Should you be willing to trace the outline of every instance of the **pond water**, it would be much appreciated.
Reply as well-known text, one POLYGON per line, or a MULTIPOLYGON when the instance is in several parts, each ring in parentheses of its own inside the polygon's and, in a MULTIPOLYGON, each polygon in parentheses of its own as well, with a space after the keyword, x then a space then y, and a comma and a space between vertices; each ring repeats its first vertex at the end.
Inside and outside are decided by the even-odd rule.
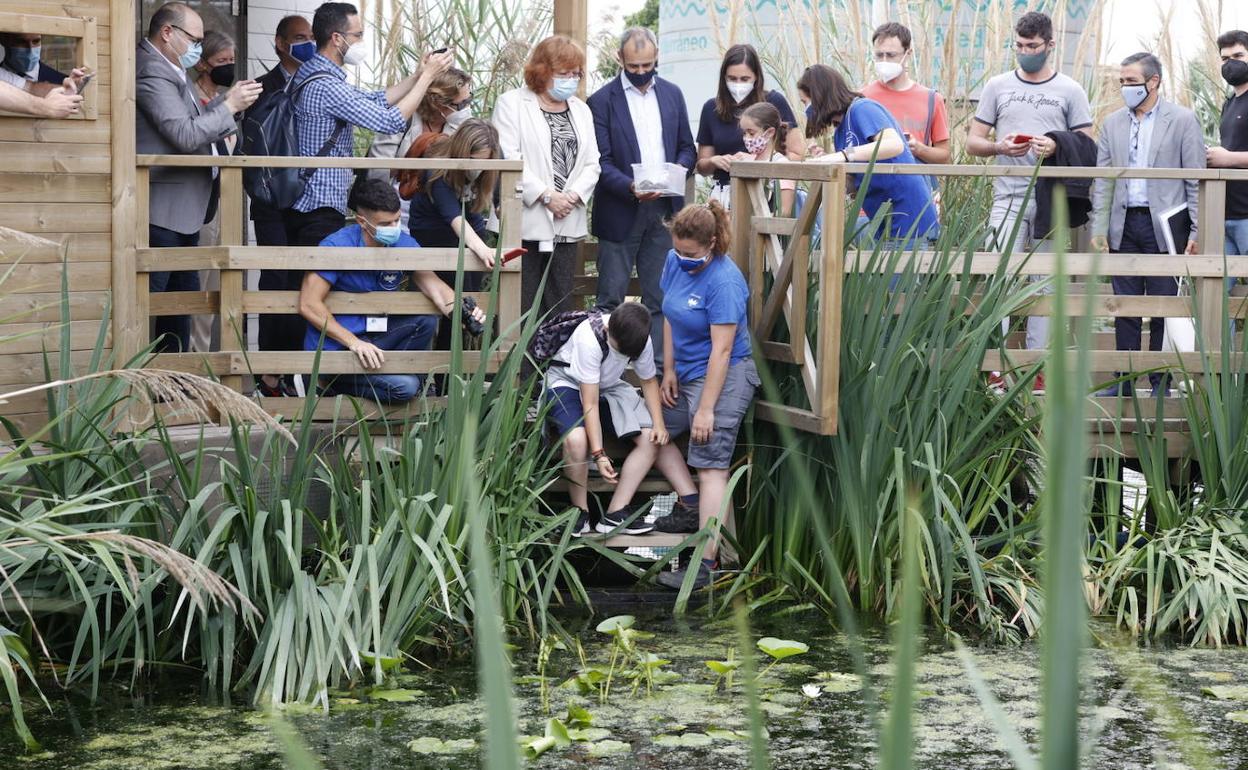
MULTIPOLYGON (((638 646, 667 660, 649 696, 617 678, 606 704, 561 685, 582 666, 575 652, 555 650, 547 667, 551 716, 564 717, 570 704, 587 709, 593 723, 571 747, 553 748, 528 764, 545 768, 748 768, 748 742, 735 733, 749 731, 745 700, 738 687, 726 694, 704 661, 725 659, 736 635, 730 626, 639 615, 635 627, 656 633, 638 646)), ((1085 745, 1093 754, 1087 766, 1117 770, 1194 764, 1167 736, 1208 753, 1217 767, 1248 768, 1248 679, 1248 650, 1144 649, 1127 652, 1097 648, 1089 653, 1086 668, 1085 745)), ((135 696, 114 682, 107 697, 93 706, 78 700, 54 700, 52 714, 31 703, 30 724, 48 752, 21 757, 11 735, 0 738, 2 767, 128 770, 282 768, 284 763, 266 716, 249 710, 206 705, 195 686, 163 684, 158 692, 135 696)), ((475 698, 475 670, 462 663, 433 664, 437 670, 400 674, 385 692, 336 693, 329 714, 290 708, 287 717, 327 767, 348 770, 404 768, 476 768, 481 706, 475 698)), ((874 767, 877 758, 860 678, 854 673, 846 638, 828 629, 818 615, 809 614, 756 623, 755 632, 809 643, 810 651, 778 663, 761 681, 772 766, 789 770, 874 767), (813 700, 801 688, 812 684, 820 688, 813 700)), ((916 760, 923 769, 1003 768, 1011 764, 957 654, 942 642, 930 641, 919 663, 916 711, 916 760)), ((1039 646, 975 647, 971 650, 981 675, 1000 702, 1006 718, 1034 745, 1039 733, 1040 679, 1039 646)), ((534 651, 515 653, 520 732, 541 737, 546 725, 534 651)), ((881 634, 871 634, 865 641, 874 687, 888 687, 890 647, 881 634)), ((610 646, 589 622, 579 634, 589 663, 607 666, 610 646)))

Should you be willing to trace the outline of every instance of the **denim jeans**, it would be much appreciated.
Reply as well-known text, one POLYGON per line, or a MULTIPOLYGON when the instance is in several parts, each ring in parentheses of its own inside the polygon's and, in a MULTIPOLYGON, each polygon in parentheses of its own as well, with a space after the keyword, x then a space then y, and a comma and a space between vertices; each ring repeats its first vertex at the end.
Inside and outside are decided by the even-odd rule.
POLYGON ((651 337, 656 363, 661 365, 663 320, 662 313, 662 293, 659 283, 667 255, 672 247, 671 237, 663 222, 668 205, 665 200, 641 202, 631 229, 626 240, 619 242, 600 240, 598 246, 598 286, 597 305, 611 311, 624 300, 635 267, 640 284, 642 301, 651 313, 652 328, 651 337))
MULTIPOLYGON (((1018 230, 1013 240, 1012 255, 1023 255, 1033 251, 1043 253, 1052 253, 1052 241, 1044 239, 1037 240, 1034 232, 1036 209, 1035 198, 1027 200, 1027 206, 1023 206, 1023 198, 1010 196, 994 200, 990 216, 991 240, 989 249, 1005 253, 1017 222, 1018 230)), ((1050 319, 1045 316, 1028 316, 1026 325, 1025 346, 1027 350, 1043 349, 1048 347, 1050 319)), ((1031 275, 1028 280, 1039 283, 1047 278, 1042 275, 1031 275)), ((1051 294, 1054 290, 1049 286, 1042 290, 1041 294, 1051 294)), ((1003 329, 1008 329, 1008 319, 1002 323, 1003 329)))
MULTIPOLYGON (((352 374, 321 378, 325 395, 347 395, 371 399, 383 404, 407 402, 421 393, 424 375, 412 374, 352 374)), ((362 339, 368 341, 385 351, 416 351, 428 349, 438 326, 438 317, 433 315, 415 315, 411 316, 390 316, 387 332, 365 333, 358 336, 362 339)))
MULTIPOLYGON (((153 337, 158 341, 156 352, 190 352, 191 317, 187 315, 157 317, 154 322, 153 337)), ((149 292, 196 291, 200 289, 198 271, 164 271, 149 273, 149 292)), ((194 247, 199 245, 199 233, 185 234, 154 225, 149 225, 149 245, 154 248, 194 247)))
MULTIPOLYGON (((1227 257, 1238 256, 1248 256, 1248 219, 1225 220, 1225 247, 1224 252, 1227 257)), ((1238 279, 1232 278, 1226 278, 1228 293, 1238 279)))

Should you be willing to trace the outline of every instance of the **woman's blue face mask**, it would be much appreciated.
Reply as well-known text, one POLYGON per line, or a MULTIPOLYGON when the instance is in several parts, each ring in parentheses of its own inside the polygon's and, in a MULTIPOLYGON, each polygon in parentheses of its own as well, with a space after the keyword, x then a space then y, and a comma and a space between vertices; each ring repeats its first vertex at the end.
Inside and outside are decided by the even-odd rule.
POLYGON ((672 249, 678 259, 678 265, 684 272, 693 272, 701 268, 709 261, 711 254, 709 249, 702 255, 685 254, 675 249, 672 249))

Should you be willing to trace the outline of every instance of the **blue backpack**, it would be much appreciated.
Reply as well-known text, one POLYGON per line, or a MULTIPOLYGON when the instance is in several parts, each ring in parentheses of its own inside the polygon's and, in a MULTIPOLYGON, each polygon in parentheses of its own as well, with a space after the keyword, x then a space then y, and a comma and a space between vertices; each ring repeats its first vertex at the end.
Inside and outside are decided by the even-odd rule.
MULTIPOLYGON (((239 154, 258 156, 299 156, 298 126, 295 107, 298 96, 304 87, 315 80, 333 77, 329 72, 316 72, 309 75, 294 88, 289 81, 282 90, 273 92, 249 109, 244 117, 239 154)), ((275 209, 289 209, 302 195, 308 181, 316 169, 302 168, 245 168, 244 173, 244 187, 253 200, 275 209)), ((349 124, 338 120, 338 126, 317 153, 317 157, 326 157, 349 124)))

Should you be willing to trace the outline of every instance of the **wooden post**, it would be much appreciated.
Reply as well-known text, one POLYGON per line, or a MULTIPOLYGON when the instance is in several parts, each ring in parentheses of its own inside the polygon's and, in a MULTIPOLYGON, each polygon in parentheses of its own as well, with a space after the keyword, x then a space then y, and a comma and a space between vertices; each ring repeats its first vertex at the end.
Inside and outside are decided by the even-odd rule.
POLYGON ((822 261, 819 278, 820 288, 817 349, 818 368, 817 397, 812 407, 820 422, 821 433, 835 435, 838 425, 840 357, 841 353, 842 290, 844 277, 844 231, 847 189, 845 169, 833 166, 833 174, 830 180, 823 182, 822 261))
MULTIPOLYGON (((218 309, 221 327, 220 348, 222 352, 243 350, 244 321, 243 302, 245 271, 236 269, 221 269, 220 274, 220 284, 218 309)), ((244 241, 242 168, 221 168, 220 173, 220 241, 222 246, 242 246, 244 241)), ((241 392, 243 387, 242 375, 214 372, 226 386, 241 392)))
MULTIPOLYGON (((499 239, 504 251, 520 246, 522 241, 522 221, 521 172, 507 171, 501 174, 500 184, 502 192, 499 216, 500 222, 499 239)), ((521 307, 521 271, 500 271, 497 314, 500 338, 514 344, 519 337, 520 330, 517 323, 522 313, 530 309, 521 307)), ((521 260, 528 258, 522 255, 521 260)))
MULTIPOLYGON (((140 228, 143 244, 147 243, 147 174, 140 176, 135 169, 136 144, 135 69, 135 45, 134 0, 112 0, 110 5, 111 129, 111 233, 112 269, 111 273, 113 345, 118 363, 124 364, 139 352, 146 334, 146 315, 141 315, 140 299, 136 294, 136 250, 140 228)), ((146 275, 144 275, 142 302, 146 304, 146 275)))
MULTIPOLYGON (((1225 231, 1226 191, 1226 182, 1222 180, 1200 181, 1199 192, 1199 241, 1201 252, 1207 256, 1221 254, 1225 231)), ((1205 350, 1216 356, 1221 349, 1226 324, 1223 315, 1223 304, 1226 292, 1224 278, 1204 278, 1197 281, 1194 290, 1199 313, 1200 337, 1205 350)))
MULTIPOLYGON (((733 176, 731 180, 732 257, 743 274, 749 276, 751 268, 751 255, 754 251, 753 246, 752 221, 755 211, 749 188, 756 181, 733 176)), ((759 212, 765 214, 770 212, 759 212)))
MULTIPOLYGON (((587 0, 555 0, 553 14, 553 26, 555 34, 567 36, 579 44, 583 50, 588 51, 588 23, 587 0)), ((578 89, 579 96, 584 99, 587 78, 582 77, 578 89)))

